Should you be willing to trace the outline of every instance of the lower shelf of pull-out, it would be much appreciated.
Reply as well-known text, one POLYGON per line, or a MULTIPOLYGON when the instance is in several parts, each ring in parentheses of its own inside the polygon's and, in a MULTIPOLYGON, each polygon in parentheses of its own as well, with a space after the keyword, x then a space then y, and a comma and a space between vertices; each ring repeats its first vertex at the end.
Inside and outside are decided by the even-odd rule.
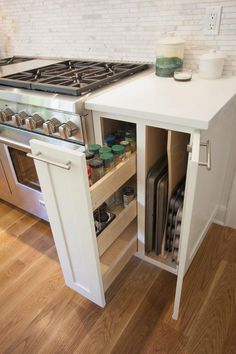
POLYGON ((97 239, 99 255, 101 256, 121 234, 137 215, 137 202, 135 198, 125 209, 122 204, 117 206, 116 206, 111 209, 111 212, 115 214, 116 216, 114 220, 110 223, 100 235, 98 235, 97 239))
POLYGON ((173 274, 177 275, 178 273, 178 267, 176 263, 172 261, 172 257, 171 254, 168 254, 164 256, 156 255, 155 252, 151 252, 147 253, 144 252, 144 245, 139 240, 138 245, 138 251, 136 254, 138 257, 156 266, 173 274))
POLYGON ((136 219, 131 222, 116 240, 112 244, 100 258, 100 262, 103 282, 104 288, 105 292, 108 288, 128 262, 132 256, 136 253, 137 249, 137 223, 136 219))

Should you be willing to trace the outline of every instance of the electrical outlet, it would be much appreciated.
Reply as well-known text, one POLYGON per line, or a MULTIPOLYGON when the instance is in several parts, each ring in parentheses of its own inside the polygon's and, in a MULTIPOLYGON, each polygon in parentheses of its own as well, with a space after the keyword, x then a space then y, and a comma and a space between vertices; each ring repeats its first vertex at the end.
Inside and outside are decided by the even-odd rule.
POLYGON ((209 34, 214 35, 220 34, 219 33, 221 18, 222 6, 211 6, 213 7, 208 7, 206 8, 205 19, 205 26, 204 30, 205 34, 209 34))

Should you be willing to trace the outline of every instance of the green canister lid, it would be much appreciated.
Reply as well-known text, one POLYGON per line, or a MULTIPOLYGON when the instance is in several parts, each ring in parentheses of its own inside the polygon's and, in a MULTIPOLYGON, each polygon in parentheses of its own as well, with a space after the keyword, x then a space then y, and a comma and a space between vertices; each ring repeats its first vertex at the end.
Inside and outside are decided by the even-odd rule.
POLYGON ((112 153, 105 153, 101 155, 100 156, 101 160, 105 162, 103 163, 108 163, 113 161, 114 157, 112 153))
POLYGON ((102 155, 102 154, 111 153, 112 149, 109 147, 101 147, 99 150, 99 154, 102 155))
POLYGON ((124 151, 125 147, 121 145, 113 145, 112 148, 113 153, 117 155, 120 155, 124 153, 124 151))
POLYGON ((101 147, 101 145, 97 144, 92 144, 88 146, 88 149, 89 151, 95 153, 93 154, 98 154, 101 147))

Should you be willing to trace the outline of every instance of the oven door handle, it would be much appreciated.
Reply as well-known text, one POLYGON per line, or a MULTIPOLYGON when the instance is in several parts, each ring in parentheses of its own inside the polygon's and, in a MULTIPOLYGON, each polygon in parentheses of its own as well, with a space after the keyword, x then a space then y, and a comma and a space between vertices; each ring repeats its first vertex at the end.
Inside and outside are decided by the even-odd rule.
POLYGON ((58 167, 63 169, 70 170, 71 168, 71 163, 70 161, 65 164, 60 164, 62 163, 55 162, 51 160, 47 159, 43 157, 42 156, 41 158, 42 154, 43 153, 39 152, 35 155, 34 155, 30 153, 27 154, 27 156, 35 160, 36 160, 50 164, 58 167))
POLYGON ((31 151, 30 147, 22 143, 17 142, 10 139, 2 136, 0 134, 0 143, 2 143, 7 146, 27 152, 27 151, 31 151))

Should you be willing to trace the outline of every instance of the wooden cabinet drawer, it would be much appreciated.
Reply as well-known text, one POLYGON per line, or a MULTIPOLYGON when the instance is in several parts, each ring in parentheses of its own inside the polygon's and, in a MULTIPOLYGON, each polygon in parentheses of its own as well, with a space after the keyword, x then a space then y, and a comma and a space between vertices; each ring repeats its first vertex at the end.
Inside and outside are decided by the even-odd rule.
POLYGON ((103 282, 104 290, 105 292, 111 284, 128 262, 135 252, 137 252, 137 222, 135 218, 128 226, 102 256, 101 255, 100 262, 103 282))
POLYGON ((116 215, 116 217, 110 225, 108 225, 106 229, 97 237, 97 241, 99 254, 101 256, 109 247, 119 236, 132 221, 136 218, 137 212, 137 203, 136 199, 129 204, 127 208, 124 208, 124 207, 120 205, 116 207, 113 211, 116 215))
POLYGON ((97 208, 112 194, 116 191, 128 180, 136 173, 136 155, 134 152, 131 157, 118 165, 97 182, 90 187, 90 191, 93 210, 97 208))

